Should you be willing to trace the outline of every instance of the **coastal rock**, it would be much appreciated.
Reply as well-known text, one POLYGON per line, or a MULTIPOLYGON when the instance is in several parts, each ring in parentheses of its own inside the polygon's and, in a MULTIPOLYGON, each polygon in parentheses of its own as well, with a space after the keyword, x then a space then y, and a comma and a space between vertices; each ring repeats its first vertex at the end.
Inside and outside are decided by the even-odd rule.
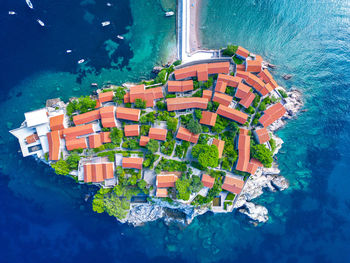
POLYGON ((281 77, 283 77, 283 79, 288 80, 292 78, 292 75, 290 74, 285 74, 281 77))
POLYGON ((155 66, 152 71, 152 73, 157 74, 163 69, 163 68, 159 66, 155 66))
POLYGON ((287 179, 285 177, 281 176, 274 176, 272 180, 271 181, 272 186, 276 188, 277 190, 282 191, 288 188, 289 187, 289 183, 287 179))
POLYGON ((61 100, 60 98, 57 98, 53 99, 48 99, 46 102, 46 107, 52 107, 59 106, 60 102, 61 104, 61 100))
POLYGON ((244 206, 238 210, 239 212, 244 214, 248 216, 248 217, 256 222, 263 223, 268 221, 268 210, 264 206, 253 204, 255 203, 250 202, 246 202, 244 206))

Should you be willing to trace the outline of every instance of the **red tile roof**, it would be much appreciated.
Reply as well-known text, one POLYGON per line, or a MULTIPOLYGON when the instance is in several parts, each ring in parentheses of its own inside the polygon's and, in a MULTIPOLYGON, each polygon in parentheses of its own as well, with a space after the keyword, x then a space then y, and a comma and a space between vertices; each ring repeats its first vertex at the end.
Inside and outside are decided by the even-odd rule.
POLYGON ((200 124, 204 124, 210 126, 215 126, 216 121, 217 117, 217 114, 212 112, 206 111, 202 111, 202 117, 200 121, 200 124))
POLYGON ((60 156, 60 145, 61 147, 60 133, 57 129, 56 131, 54 131, 47 133, 47 137, 49 146, 49 160, 53 160, 55 161, 59 160, 60 156))
POLYGON ((75 137, 85 135, 92 133, 94 133, 93 124, 88 124, 79 126, 73 127, 71 127, 63 129, 63 133, 65 137, 75 137))
POLYGON ((243 98, 247 96, 251 89, 250 87, 242 83, 239 83, 239 84, 236 90, 235 97, 242 99, 243 98))
POLYGON ((215 87, 215 92, 218 92, 225 93, 227 86, 227 82, 219 80, 218 80, 215 87))
POLYGON ((238 143, 238 159, 237 163, 236 170, 246 172, 247 170, 250 159, 250 136, 245 133, 247 132, 244 132, 249 130, 241 129, 240 130, 240 131, 238 143))
POLYGON ((101 142, 104 143, 111 143, 110 132, 101 132, 100 134, 101 138, 101 142))
POLYGON ((50 117, 50 127, 51 131, 60 130, 65 128, 64 125, 64 114, 60 114, 62 115, 58 115, 56 116, 50 117))
POLYGON ((141 84, 143 85, 140 85, 134 86, 130 88, 130 102, 133 103, 134 103, 136 99, 141 99, 145 101, 146 101, 146 107, 153 107, 154 105, 154 100, 157 99, 165 97, 163 96, 162 87, 151 88, 149 89, 145 89, 145 85, 141 84))
POLYGON ((101 135, 99 134, 93 134, 88 137, 89 139, 89 148, 97 148, 101 146, 102 144, 101 135))
POLYGON ((214 138, 212 142, 212 146, 213 145, 217 146, 219 155, 218 154, 219 158, 222 158, 222 154, 224 149, 225 141, 214 138))
POLYGON ((123 168, 127 168, 142 169, 143 159, 143 158, 132 157, 126 158, 125 156, 122 160, 122 166, 123 168))
POLYGON ((247 121, 248 117, 248 115, 242 112, 235 109, 229 108, 223 105, 219 105, 219 106, 216 113, 222 116, 233 120, 239 123, 243 124, 247 121))
POLYGON ((250 72, 261 72, 262 68, 262 61, 254 60, 248 60, 246 61, 247 65, 247 71, 250 72))
POLYGON ((262 128, 260 129, 256 129, 255 132, 256 137, 260 145, 261 144, 262 144, 270 140, 270 136, 266 128, 262 128))
POLYGON ((236 54, 244 58, 247 58, 249 55, 249 51, 244 48, 240 46, 239 46, 236 52, 236 54))
POLYGON ((286 110, 281 103, 278 103, 271 106, 266 110, 265 110, 263 115, 259 120, 260 123, 265 127, 269 126, 271 124, 275 121, 282 117, 286 112, 286 110))
POLYGON ((206 174, 203 174, 202 177, 201 182, 202 180, 203 186, 210 188, 212 188, 215 182, 215 178, 212 177, 206 174))
POLYGON ((151 139, 165 141, 166 139, 167 133, 167 129, 155 128, 150 128, 149 133, 149 138, 151 139))
POLYGON ((260 92, 262 95, 263 96, 264 96, 270 93, 273 89, 270 83, 265 84, 264 86, 260 91, 260 92))
POLYGON ((86 138, 66 138, 66 147, 68 151, 74 150, 77 149, 84 149, 88 148, 87 145, 86 138))
POLYGON ((39 140, 39 138, 37 134, 35 133, 33 134, 32 134, 26 137, 25 140, 27 144, 30 144, 35 142, 39 140))
POLYGON ((180 127, 177 133, 176 138, 179 139, 187 141, 194 143, 198 143, 197 142, 199 138, 199 134, 195 134, 191 132, 187 129, 183 127, 180 127))
POLYGON ((149 137, 145 136, 141 136, 140 139, 140 144, 139 142, 140 146, 146 146, 148 143, 150 139, 149 137))
POLYGON ((267 69, 265 69, 258 74, 258 75, 265 83, 269 83, 273 89, 277 88, 278 86, 277 82, 274 79, 270 73, 267 69))
POLYGON ((262 80, 255 75, 250 73, 249 72, 249 76, 247 80, 246 81, 249 85, 253 86, 253 88, 257 91, 261 93, 261 90, 264 88, 265 84, 262 80))
POLYGON ((210 90, 203 90, 202 97, 203 98, 208 98, 206 99, 211 100, 212 96, 212 91, 210 90))
POLYGON ((240 77, 246 80, 248 79, 250 74, 249 72, 237 70, 235 75, 238 77, 240 77))
POLYGON ((114 93, 113 91, 110 91, 106 92, 100 92, 98 95, 99 102, 102 104, 102 103, 110 101, 113 101, 114 93))
POLYGON ((75 125, 78 125, 87 123, 100 119, 100 110, 95 110, 81 114, 73 116, 73 121, 75 125))
POLYGON ((224 180, 224 182, 222 186, 222 189, 226 190, 235 194, 239 194, 242 190, 244 185, 244 181, 236 178, 226 176, 224 180))
POLYGON ((222 74, 220 74, 219 73, 217 82, 223 82, 227 84, 227 86, 233 87, 237 87, 242 81, 242 78, 238 76, 234 76, 222 74))
POLYGON ((223 73, 228 74, 229 72, 229 62, 220 62, 218 63, 200 64, 182 68, 180 69, 175 70, 174 75, 175 73, 175 78, 176 80, 183 79, 191 77, 197 77, 199 82, 200 81, 204 81, 208 80, 208 74, 214 74, 223 73))
POLYGON ((168 196, 168 192, 167 188, 157 188, 156 193, 156 197, 161 197, 163 198, 168 196))
POLYGON ((175 187, 175 183, 178 179, 178 177, 174 174, 168 174, 164 175, 157 175, 156 182, 157 189, 158 188, 164 188, 171 187, 175 187))
POLYGON ((126 137, 133 136, 139 136, 139 125, 125 125, 124 128, 124 133, 126 137))
POLYGON ((93 182, 101 182, 107 179, 111 179, 114 178, 114 164, 110 162, 108 163, 89 163, 84 165, 84 182, 88 183, 93 182))
POLYGON ((236 70, 243 71, 247 70, 246 69, 246 68, 245 64, 237 64, 236 66, 236 70))
POLYGON ((166 99, 167 106, 167 110, 170 111, 187 109, 194 108, 207 109, 208 101, 209 100, 205 98, 195 97, 190 97, 188 98, 170 98, 166 99))
POLYGON ((121 107, 117 107, 116 112, 116 116, 118 119, 122 119, 134 121, 139 121, 140 113, 141 112, 139 109, 125 108, 121 107))
POLYGON ((130 103, 130 92, 126 92, 126 94, 124 96, 124 103, 130 103))
POLYGON ((185 92, 193 90, 193 80, 189 80, 185 81, 168 81, 168 92, 185 92))
POLYGON ((252 103, 255 98, 255 97, 254 93, 250 92, 245 96, 245 97, 240 100, 239 104, 243 106, 244 108, 248 108, 252 103))
POLYGON ((213 101, 216 102, 217 102, 225 106, 229 106, 233 99, 233 97, 223 93, 215 92, 214 94, 213 101))
POLYGON ((114 114, 115 107, 113 106, 109 106, 101 108, 100 107, 101 122, 103 127, 105 128, 109 128, 116 127, 116 123, 115 118, 114 119, 115 113, 114 114))

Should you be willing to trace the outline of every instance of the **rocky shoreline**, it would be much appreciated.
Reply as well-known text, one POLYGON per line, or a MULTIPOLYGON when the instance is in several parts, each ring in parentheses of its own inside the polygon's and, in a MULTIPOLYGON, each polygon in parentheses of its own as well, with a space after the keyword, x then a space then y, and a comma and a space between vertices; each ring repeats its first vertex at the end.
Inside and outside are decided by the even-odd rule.
MULTIPOLYGON (((271 168, 265 168, 261 169, 254 175, 250 176, 245 185, 242 192, 235 203, 233 209, 237 209, 237 211, 245 215, 250 219, 249 222, 255 225, 268 221, 268 210, 266 207, 253 203, 252 200, 262 195, 266 191, 283 191, 289 187, 289 183, 287 179, 281 175, 276 162, 274 162, 271 168)), ((162 218, 166 224, 173 223, 179 223, 185 225, 190 224, 195 217, 212 210, 208 207, 199 208, 190 205, 177 202, 170 203, 159 199, 154 199, 151 203, 133 204, 127 217, 119 221, 136 226, 141 226, 148 222, 154 221, 162 218)), ((270 125, 269 131, 273 132, 284 127, 289 119, 295 118, 303 106, 302 93, 298 90, 294 88, 287 92, 288 97, 281 100, 288 111, 283 118, 270 125)), ((273 134, 273 138, 276 142, 276 149, 273 155, 276 155, 281 148, 283 143, 282 139, 273 134)))

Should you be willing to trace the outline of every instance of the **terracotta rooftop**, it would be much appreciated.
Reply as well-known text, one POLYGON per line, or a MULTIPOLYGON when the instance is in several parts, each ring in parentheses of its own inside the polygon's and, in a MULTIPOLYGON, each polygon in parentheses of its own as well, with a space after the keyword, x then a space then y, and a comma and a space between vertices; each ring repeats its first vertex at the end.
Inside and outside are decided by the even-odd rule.
POLYGON ((26 143, 29 144, 33 143, 39 140, 38 134, 36 133, 34 133, 30 135, 25 138, 26 143))
POLYGON ((75 125, 78 125, 87 123, 100 119, 100 110, 95 110, 81 114, 73 116, 73 121, 75 125))
POLYGON ((246 68, 245 64, 241 63, 243 64, 237 64, 236 66, 236 70, 243 71, 247 70, 246 69, 246 68))
POLYGON ((218 148, 219 158, 222 158, 222 154, 224 149, 225 141, 214 138, 212 142, 212 145, 214 145, 218 148))
POLYGON ((154 100, 157 99, 165 97, 163 96, 162 87, 158 87, 147 89, 145 89, 145 85, 141 84, 143 85, 139 85, 131 87, 129 92, 130 100, 131 103, 134 103, 136 99, 141 99, 145 101, 146 101, 146 107, 153 107, 154 105, 154 100))
POLYGON ((60 145, 61 147, 60 133, 57 129, 56 131, 54 131, 47 133, 47 137, 49 146, 49 160, 51 160, 58 161, 60 157, 60 145))
POLYGON ((115 115, 114 110, 115 112, 115 107, 113 106, 109 106, 101 108, 100 107, 101 122, 103 127, 105 128, 109 128, 116 127, 115 115))
POLYGON ((263 86, 263 87, 260 91, 260 92, 262 95, 263 96, 267 95, 268 94, 272 91, 273 91, 273 89, 270 83, 268 83, 263 86))
POLYGON ((212 91, 210 90, 203 90, 202 97, 203 98, 205 98, 209 100, 210 101, 212 97, 212 91))
POLYGON ((91 182, 102 182, 107 179, 111 179, 114 178, 114 164, 110 162, 106 163, 89 163, 84 165, 84 182, 88 183, 91 182))
POLYGON ((241 99, 239 103, 241 105, 245 108, 248 108, 252 103, 255 98, 255 97, 254 93, 250 92, 246 95, 246 96, 241 99))
POLYGON ((247 96, 251 89, 250 87, 242 83, 239 83, 239 84, 236 90, 235 97, 242 99, 243 98, 247 96))
POLYGON ((214 74, 223 73, 228 74, 229 72, 229 62, 220 62, 218 63, 200 64, 182 68, 180 69, 175 70, 174 75, 175 73, 175 78, 176 80, 183 79, 191 77, 197 77, 198 81, 207 81, 208 79, 208 74, 214 74))
MULTIPOLYGON (((226 89, 226 86, 235 87, 236 87, 242 82, 242 78, 238 76, 234 76, 222 74, 219 74, 218 77, 217 83, 221 82, 226 84, 225 89, 224 91, 219 91, 220 92, 224 93, 226 89)), ((218 90, 215 89, 215 91, 218 91, 218 90)))
POLYGON ((111 143, 110 132, 101 132, 100 134, 101 138, 101 142, 104 143, 111 143))
POLYGON ((51 131, 60 130, 61 130, 65 128, 64 125, 64 114, 60 114, 62 115, 58 115, 56 116, 50 117, 50 127, 51 131))
POLYGON ((137 125, 125 125, 124 128, 124 133, 126 137, 133 136, 139 136, 139 130, 140 132, 139 125, 135 124, 137 125))
POLYGON ((100 92, 98 95, 98 99, 100 103, 108 102, 109 101, 113 101, 114 93, 113 91, 110 91, 106 92, 100 92))
POLYGON ((156 182, 156 183, 157 188, 164 188, 171 187, 175 187, 175 182, 179 179, 177 178, 179 177, 174 174, 166 174, 164 175, 157 175, 156 182))
POLYGON ((233 97, 223 93, 215 92, 214 94, 213 101, 216 102, 217 102, 225 106, 229 106, 231 103, 233 99, 233 97))
POLYGON ((75 137, 85 135, 92 133, 94 133, 93 124, 88 124, 84 125, 72 127, 67 128, 63 129, 63 133, 65 137, 75 137))
POLYGON ((139 109, 125 108, 121 107, 117 107, 116 112, 116 116, 118 119, 122 119, 134 121, 139 121, 140 113, 141 112, 139 109))
POLYGON ((199 138, 199 134, 195 134, 191 132, 187 129, 183 127, 180 127, 178 130, 176 137, 178 139, 179 139, 183 140, 188 141, 195 144, 197 143, 199 138))
POLYGON ((215 182, 215 178, 211 177, 210 175, 204 174, 202 176, 201 182, 202 180, 203 186, 210 188, 212 188, 215 182))
POLYGON ((262 61, 254 60, 248 60, 246 61, 247 65, 247 71, 250 72, 257 72, 255 73, 261 72, 262 68, 262 61))
POLYGON ((88 137, 89 139, 89 148, 97 148, 101 146, 102 144, 101 135, 99 134, 93 134, 88 137))
POLYGON ((124 103, 130 103, 130 92, 126 92, 126 94, 124 96, 124 103))
POLYGON ((156 193, 156 197, 160 197, 164 198, 168 196, 168 192, 167 188, 157 188, 156 193))
POLYGON ((247 121, 248 117, 248 115, 242 112, 235 109, 229 108, 223 105, 219 105, 218 109, 217 110, 217 114, 235 121, 239 123, 243 124, 247 121))
POLYGON ((217 114, 212 112, 206 111, 202 111, 202 117, 200 121, 200 124, 202 124, 210 126, 215 126, 216 121, 217 117, 217 114))
POLYGON ((227 82, 219 80, 217 80, 215 88, 215 92, 218 92, 225 93, 227 86, 227 82))
POLYGON ((254 89, 260 93, 261 93, 261 91, 265 85, 265 83, 259 78, 255 75, 250 73, 249 72, 249 76, 247 80, 246 81, 249 85, 253 86, 254 89))
POLYGON ((192 91, 193 89, 193 80, 188 80, 186 81, 168 81, 168 92, 183 92, 192 91))
POLYGON ((270 73, 267 69, 265 69, 258 74, 258 75, 265 83, 269 83, 271 85, 272 89, 274 89, 278 87, 278 85, 276 81, 274 79, 270 73))
POLYGON ((149 137, 145 136, 141 136, 140 139, 140 144, 139 142, 140 146, 146 146, 148 143, 150 139, 149 137))
POLYGON ((237 70, 235 76, 239 77, 246 80, 249 78, 250 73, 245 71, 237 70))
POLYGON ((238 48, 236 52, 236 55, 238 55, 243 58, 247 58, 249 55, 249 51, 244 48, 240 46, 238 46, 238 48))
POLYGON ((68 151, 74 150, 77 149, 84 149, 88 148, 87 145, 86 138, 66 138, 66 147, 68 151))
POLYGON ((264 126, 262 127, 266 127, 273 123, 275 121, 281 118, 286 112, 286 110, 281 103, 277 103, 267 108, 269 109, 265 110, 263 115, 259 120, 259 122, 264 126))
POLYGON ((236 170, 246 172, 247 170, 250 159, 250 136, 246 134, 245 129, 241 129, 240 132, 238 142, 238 159, 237 163, 236 170))
POLYGON ((170 98, 166 99, 167 106, 167 110, 170 111, 187 109, 194 108, 207 109, 208 101, 209 100, 205 98, 195 97, 189 97, 187 98, 170 98))
POLYGON ((222 189, 226 190, 235 194, 240 194, 241 191, 244 185, 244 181, 243 180, 231 177, 225 176, 224 182, 222 186, 222 189))
POLYGON ((151 139, 165 141, 166 139, 167 133, 167 129, 155 128, 150 128, 149 133, 149 138, 151 139))
POLYGON ((122 166, 123 168, 127 168, 142 169, 143 159, 143 158, 132 157, 126 158, 128 157, 124 157, 122 160, 122 166))

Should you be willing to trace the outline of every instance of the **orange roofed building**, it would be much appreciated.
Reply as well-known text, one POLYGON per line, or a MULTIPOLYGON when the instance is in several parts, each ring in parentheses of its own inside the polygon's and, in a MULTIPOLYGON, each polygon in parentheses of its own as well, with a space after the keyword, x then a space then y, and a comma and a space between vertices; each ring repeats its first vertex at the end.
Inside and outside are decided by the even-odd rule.
POLYGON ((86 140, 86 138, 66 138, 66 147, 68 151, 71 151, 77 149, 84 149, 88 148, 86 140))
POLYGON ((104 143, 111 143, 110 132, 101 132, 100 134, 101 138, 101 142, 104 143))
POLYGON ((26 137, 25 140, 26 144, 31 144, 39 140, 39 137, 37 133, 33 133, 35 134, 32 134, 26 137))
POLYGON ((167 136, 167 129, 155 128, 150 128, 149 133, 149 138, 152 139, 156 140, 165 141, 167 136))
POLYGON ((101 122, 103 127, 105 128, 109 128, 116 127, 115 114, 115 107, 113 106, 109 106, 101 108, 100 107, 101 122))
POLYGON ((186 67, 179 69, 175 70, 174 75, 175 73, 175 78, 176 80, 183 79, 191 77, 197 77, 198 81, 207 81, 208 79, 208 74, 216 74, 221 73, 228 74, 229 72, 229 66, 230 66, 229 62, 220 62, 218 63, 200 64, 186 67))
POLYGON ((247 60, 246 62, 247 68, 246 66, 246 71, 251 72, 257 72, 255 73, 261 72, 262 68, 262 61, 256 60, 247 60))
POLYGON ((84 165, 84 182, 88 183, 92 182, 95 183, 102 182, 107 179, 111 179, 114 178, 114 164, 110 162, 106 162, 108 163, 89 163, 84 165))
POLYGON ((156 184, 157 188, 162 188, 175 187, 175 183, 178 179, 178 176, 175 174, 159 174, 161 175, 157 175, 156 180, 156 184))
POLYGON ((275 121, 283 117, 286 112, 286 110, 282 104, 280 103, 276 103, 265 110, 263 115, 264 116, 260 117, 259 121, 265 128, 270 125, 275 121))
POLYGON ((56 131, 54 131, 47 133, 47 137, 49 146, 49 160, 58 161, 60 157, 60 148, 61 146, 60 133, 57 129, 56 131))
POLYGON ((249 55, 249 51, 244 48, 240 46, 238 46, 238 49, 237 49, 235 54, 242 58, 246 59, 249 55))
POLYGON ((98 99, 100 103, 101 104, 105 102, 113 101, 114 93, 113 91, 110 91, 106 92, 100 92, 98 95, 98 99))
POLYGON ((192 91, 193 89, 193 80, 188 80, 186 81, 168 81, 168 92, 183 92, 192 91))
POLYGON ((168 192, 167 188, 157 188, 156 193, 156 197, 158 197, 163 198, 168 197, 168 192))
POLYGON ((248 95, 251 89, 250 87, 242 83, 238 83, 240 84, 238 85, 236 90, 235 97, 242 99, 248 95))
POLYGON ((187 129, 183 127, 180 127, 178 130, 176 137, 178 139, 179 139, 183 140, 188 141, 195 144, 197 143, 199 138, 199 134, 195 134, 191 132, 187 129))
POLYGON ((223 189, 235 194, 240 194, 240 193, 242 190, 244 185, 244 181, 240 179, 226 176, 223 183, 222 188, 223 189))
MULTIPOLYGON (((140 85, 138 85, 131 87, 130 86, 129 96, 129 102, 134 103, 136 99, 142 99, 142 100, 146 101, 146 107, 153 107, 154 105, 154 99, 159 99, 165 97, 163 96, 162 87, 158 87, 154 88, 146 89, 144 84, 140 85)), ((128 98, 124 97, 124 101, 128 98)))
POLYGON ((217 117, 217 113, 215 113, 207 111, 202 111, 202 117, 200 121, 200 124, 202 124, 210 126, 215 126, 216 121, 217 117))
POLYGON ((50 117, 50 127, 51 131, 60 130, 64 129, 65 128, 64 121, 64 114, 60 114, 62 115, 58 115, 56 116, 50 117))
POLYGON ((233 99, 233 97, 223 93, 215 92, 214 94, 213 101, 223 105, 225 106, 229 106, 231 103, 233 99))
POLYGON ((100 110, 95 110, 81 114, 73 116, 73 121, 75 125, 79 125, 84 124, 100 119, 100 110))
POLYGON ((63 131, 63 135, 66 137, 71 137, 69 138, 80 136, 87 135, 93 133, 94 133, 94 131, 93 124, 88 124, 84 125, 78 126, 66 128, 63 131))
POLYGON ((272 89, 276 89, 278 86, 277 82, 274 79, 270 73, 267 69, 265 69, 258 74, 258 75, 265 83, 269 83, 271 85, 272 89))
POLYGON ((188 98, 170 98, 166 99, 167 106, 167 110, 170 111, 181 110, 193 108, 207 109, 208 101, 209 100, 205 98, 195 97, 190 97, 188 98))
POLYGON ((236 87, 242 82, 242 78, 240 77, 228 75, 223 74, 219 74, 215 90, 217 92, 225 93, 227 85, 228 86, 232 87, 236 87))
POLYGON ((202 181, 204 187, 212 188, 215 182, 215 178, 211 177, 210 175, 204 174, 202 176, 201 182, 202 181))
POLYGON ((146 136, 141 136, 140 139, 140 143, 139 141, 140 146, 146 146, 150 140, 150 138, 146 136))
POLYGON ((215 145, 218 149, 218 157, 221 158, 222 158, 222 154, 224 149, 225 141, 214 138, 212 142, 212 145, 215 145))
POLYGON ((119 119, 121 119, 133 121, 139 121, 140 116, 140 112, 142 112, 138 109, 126 108, 121 107, 117 107, 116 112, 116 117, 119 119))
POLYGON ((122 167, 124 168, 141 169, 142 169, 143 159, 143 158, 134 157, 130 157, 128 158, 124 157, 122 160, 122 167))
POLYGON ((241 99, 239 103, 241 105, 245 108, 248 108, 252 103, 255 98, 255 97, 254 93, 250 92, 246 95, 246 96, 241 99))
POLYGON ((270 140, 270 136, 266 128, 262 128, 260 129, 256 129, 254 132, 254 134, 259 144, 262 144, 270 140))
POLYGON ((212 97, 212 91, 210 90, 203 90, 202 97, 203 98, 209 99, 207 100, 210 101, 212 97))
POLYGON ((126 137, 133 136, 139 136, 139 125, 125 125, 124 128, 124 133, 126 137))
POLYGON ((237 122, 243 124, 247 121, 248 117, 248 115, 242 112, 235 109, 230 108, 223 105, 219 105, 219 106, 216 113, 224 117, 228 118, 237 122))

